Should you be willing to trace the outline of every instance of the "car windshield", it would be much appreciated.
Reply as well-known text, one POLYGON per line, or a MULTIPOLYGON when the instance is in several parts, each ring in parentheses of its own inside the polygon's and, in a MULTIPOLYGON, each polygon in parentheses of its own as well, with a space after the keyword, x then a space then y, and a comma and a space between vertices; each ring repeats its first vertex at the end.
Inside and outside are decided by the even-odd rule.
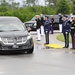
POLYGON ((30 20, 32 21, 35 21, 36 17, 34 17, 30 20))
POLYGON ((0 31, 23 31, 24 29, 23 25, 22 24, 14 23, 0 23, 0 31))
POLYGON ((7 22, 2 20, 2 23, 0 20, 0 32, 7 31, 24 31, 25 29, 22 23, 23 22, 17 21, 10 21, 9 19, 9 23, 7 20, 7 22))

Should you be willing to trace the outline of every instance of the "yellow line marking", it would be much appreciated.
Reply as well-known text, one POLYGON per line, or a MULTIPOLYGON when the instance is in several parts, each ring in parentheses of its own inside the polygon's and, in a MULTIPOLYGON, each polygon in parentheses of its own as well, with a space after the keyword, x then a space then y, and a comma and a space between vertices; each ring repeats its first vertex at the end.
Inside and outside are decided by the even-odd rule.
POLYGON ((58 44, 49 44, 45 45, 45 46, 53 48, 62 48, 64 47, 58 44))

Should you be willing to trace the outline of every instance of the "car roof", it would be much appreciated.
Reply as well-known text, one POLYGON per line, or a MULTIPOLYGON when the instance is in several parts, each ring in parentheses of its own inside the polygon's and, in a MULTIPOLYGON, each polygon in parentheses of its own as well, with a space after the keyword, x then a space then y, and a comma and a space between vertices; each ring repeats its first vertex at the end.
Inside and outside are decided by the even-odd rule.
MULTIPOLYGON (((49 20, 51 20, 51 16, 53 16, 54 20, 54 22, 59 22, 59 15, 45 15, 49 17, 49 20)), ((68 17, 69 20, 71 16, 69 15, 65 15, 68 17)), ((63 18, 63 15, 62 16, 63 18)))
POLYGON ((5 18, 9 18, 7 19, 12 18, 16 18, 18 17, 10 16, 0 16, 0 19, 5 18))
MULTIPOLYGON (((54 20, 54 22, 59 23, 59 15, 43 15, 43 17, 48 16, 49 17, 49 21, 51 21, 51 17, 53 16, 54 20)), ((68 18, 68 19, 72 18, 70 17, 72 16, 65 14, 68 18)), ((35 21, 35 17, 37 16, 34 16, 31 20, 31 21, 35 21)), ((62 16, 63 18, 63 15, 62 16)))
POLYGON ((13 22, 11 21, 17 22, 21 22, 19 18, 11 16, 0 16, 0 22, 13 22))

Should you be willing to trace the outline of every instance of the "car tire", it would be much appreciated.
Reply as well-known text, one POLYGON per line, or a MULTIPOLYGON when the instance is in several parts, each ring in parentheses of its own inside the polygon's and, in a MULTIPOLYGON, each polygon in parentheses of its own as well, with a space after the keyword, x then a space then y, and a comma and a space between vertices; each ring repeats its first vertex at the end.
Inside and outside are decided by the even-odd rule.
POLYGON ((33 53, 34 49, 34 46, 26 52, 29 54, 33 53))

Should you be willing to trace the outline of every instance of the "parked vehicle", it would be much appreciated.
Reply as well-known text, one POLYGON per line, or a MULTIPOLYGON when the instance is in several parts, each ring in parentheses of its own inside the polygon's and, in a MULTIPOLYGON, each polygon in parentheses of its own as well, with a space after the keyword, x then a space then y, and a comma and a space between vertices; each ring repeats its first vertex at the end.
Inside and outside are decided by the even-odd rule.
MULTIPOLYGON (((54 15, 53 18, 54 18, 53 29, 55 30, 59 30, 59 15, 54 15)), ((48 15, 50 19, 50 20, 51 21, 51 15, 48 15)), ((50 24, 52 23, 50 22, 50 24)))
POLYGON ((7 17, 9 16, 6 17, 2 16, 4 17, 0 17, 0 51, 16 51, 14 52, 18 51, 22 51, 25 52, 26 51, 28 53, 33 53, 34 47, 33 39, 32 38, 30 34, 29 36, 28 30, 27 32, 26 27, 24 27, 22 22, 16 17, 7 17))
MULTIPOLYGON (((25 23, 26 28, 30 27, 32 31, 36 30, 36 24, 35 17, 33 17, 30 21, 26 22, 25 23)), ((54 25, 53 26, 54 30, 58 30, 59 28, 59 16, 58 15, 54 15, 54 25)), ((51 15, 43 15, 45 16, 49 16, 49 19, 51 19, 51 15)), ((50 24, 51 24, 51 23, 50 22, 50 24)))
MULTIPOLYGON (((25 23, 26 28, 30 27, 32 31, 36 30, 36 26, 35 15, 30 21, 26 22, 25 23)), ((53 29, 55 30, 59 30, 59 15, 53 15, 54 19, 53 29)), ((43 16, 48 16, 50 21, 52 15, 45 15, 43 16)), ((70 17, 70 15, 66 15, 68 16, 69 19, 70 17)), ((51 22, 50 23, 51 25, 51 22)))
POLYGON ((24 23, 27 29, 29 26, 33 32, 34 31, 36 30, 36 24, 35 17, 34 17, 29 21, 24 23))

